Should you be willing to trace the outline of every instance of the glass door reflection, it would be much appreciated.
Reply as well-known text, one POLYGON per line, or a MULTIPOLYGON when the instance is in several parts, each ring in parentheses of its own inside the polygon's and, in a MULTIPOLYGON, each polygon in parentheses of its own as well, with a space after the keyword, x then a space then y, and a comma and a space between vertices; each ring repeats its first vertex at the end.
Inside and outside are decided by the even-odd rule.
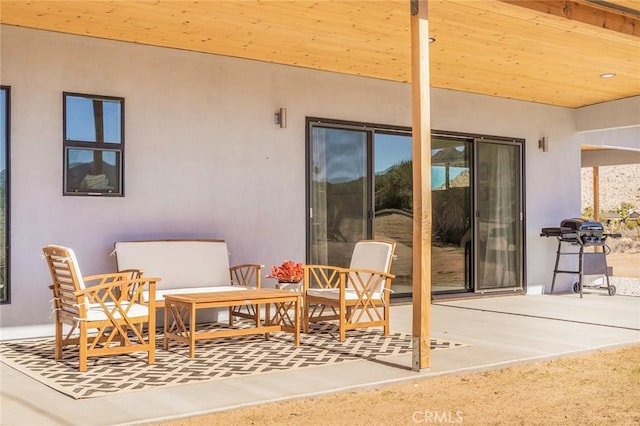
POLYGON ((374 238, 396 241, 396 258, 393 262, 391 272, 396 277, 392 282, 393 297, 404 296, 411 296, 412 290, 412 243, 413 221, 412 190, 413 186, 412 177, 412 139, 410 134, 389 133, 375 132, 374 137, 374 197, 375 201, 374 220, 374 238))
POLYGON ((431 166, 432 181, 432 293, 464 292, 473 290, 471 267, 473 263, 472 244, 472 175, 471 171, 472 159, 472 141, 466 140, 432 137, 431 166))
POLYGON ((310 263, 348 267, 350 262, 352 251, 356 242, 362 239, 366 239, 369 234, 368 215, 369 217, 368 194, 370 190, 368 172, 368 133, 364 131, 336 128, 313 126, 311 135, 310 182, 311 211, 310 230, 310 263))

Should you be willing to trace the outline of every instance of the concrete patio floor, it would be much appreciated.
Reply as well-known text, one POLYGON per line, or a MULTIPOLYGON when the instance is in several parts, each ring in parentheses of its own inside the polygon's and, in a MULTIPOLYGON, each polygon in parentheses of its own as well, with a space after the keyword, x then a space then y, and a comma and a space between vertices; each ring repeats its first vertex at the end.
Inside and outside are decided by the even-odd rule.
MULTIPOLYGON (((52 389, 1 363, 0 368, 0 425, 86 425, 147 424, 268 402, 307 397, 433 376, 486 370, 529 361, 555 358, 603 348, 640 344, 640 297, 618 296, 611 297, 600 292, 591 292, 581 299, 576 294, 529 296, 512 296, 437 302, 432 305, 431 336, 462 343, 470 346, 431 352, 431 368, 421 372, 411 371, 411 354, 385 358, 383 362, 359 361, 221 380, 205 383, 164 388, 89 399, 75 400, 52 389)), ((399 305, 391 308, 391 329, 398 331, 411 331, 412 305, 399 305)))

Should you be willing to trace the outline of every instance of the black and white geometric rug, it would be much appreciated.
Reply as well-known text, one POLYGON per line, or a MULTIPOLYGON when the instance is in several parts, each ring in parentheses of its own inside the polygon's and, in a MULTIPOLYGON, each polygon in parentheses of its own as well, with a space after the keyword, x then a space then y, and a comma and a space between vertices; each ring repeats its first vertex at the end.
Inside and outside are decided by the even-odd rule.
MULTIPOLYGON (((88 371, 84 373, 78 371, 77 347, 65 347, 62 361, 53 360, 54 338, 44 338, 7 341, 0 343, 0 361, 60 392, 76 399, 97 397, 119 393, 210 381, 239 376, 310 367, 359 360, 373 360, 391 356, 411 353, 411 333, 392 333, 385 338, 381 329, 356 330, 348 331, 346 342, 340 343, 335 333, 325 328, 308 334, 301 334, 301 343, 299 347, 294 346, 292 333, 273 333, 268 341, 261 335, 205 340, 196 342, 196 359, 189 358, 188 346, 172 341, 167 351, 162 349, 162 333, 158 333, 155 365, 147 365, 145 352, 131 354, 92 358, 88 359, 88 371)), ((466 346, 459 343, 437 340, 431 340, 431 350, 436 350, 466 346)))

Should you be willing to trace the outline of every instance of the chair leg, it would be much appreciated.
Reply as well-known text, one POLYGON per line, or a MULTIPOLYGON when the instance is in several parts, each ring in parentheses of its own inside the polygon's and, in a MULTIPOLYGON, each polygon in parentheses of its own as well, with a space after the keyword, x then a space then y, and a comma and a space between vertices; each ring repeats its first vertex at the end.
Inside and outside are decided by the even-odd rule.
POLYGON ((156 330, 155 329, 155 320, 153 324, 150 321, 148 328, 148 342, 149 346, 148 357, 148 364, 154 364, 155 362, 155 346, 156 342, 155 337, 156 330))
POLYGON ((346 311, 347 309, 344 303, 344 300, 341 300, 339 310, 339 341, 343 343, 346 339, 346 311))
POLYGON ((59 319, 56 319, 55 334, 55 342, 54 359, 59 361, 62 357, 62 348, 63 344, 62 342, 63 338, 62 334, 63 332, 63 328, 62 324, 59 319))
POLYGON ((390 311, 389 304, 387 301, 384 306, 384 333, 383 331, 384 336, 388 336, 390 332, 390 327, 389 323, 390 311))
POLYGON ((303 305, 302 314, 302 322, 303 332, 307 334, 309 333, 309 328, 310 330, 309 323, 309 307, 307 302, 306 301, 303 305))
POLYGON ((88 346, 87 337, 87 329, 85 323, 81 322, 79 329, 80 329, 79 338, 79 372, 87 372, 87 355, 88 349, 87 344, 88 346))
MULTIPOLYGON (((148 330, 148 343, 150 347, 148 355, 148 364, 155 364, 155 357, 156 335, 156 310, 153 308, 149 310, 148 323, 147 322, 148 330)), ((145 325, 141 324, 141 328, 145 325)))
MULTIPOLYGON (((126 336, 128 332, 128 329, 126 325, 123 325, 121 329, 121 332, 119 337, 120 345, 121 346, 126 346, 127 342, 126 336)), ((113 330, 112 328, 111 333, 116 332, 117 332, 114 328, 113 330)))

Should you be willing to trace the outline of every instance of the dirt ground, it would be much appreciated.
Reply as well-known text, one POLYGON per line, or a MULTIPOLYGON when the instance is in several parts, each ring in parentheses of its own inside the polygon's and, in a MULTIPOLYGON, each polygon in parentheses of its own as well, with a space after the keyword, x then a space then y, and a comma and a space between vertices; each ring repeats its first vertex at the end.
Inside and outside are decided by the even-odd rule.
POLYGON ((640 253, 612 253, 607 256, 607 264, 613 267, 613 275, 623 277, 631 277, 640 278, 640 253))
MULTIPOLYGON (((620 349, 600 351, 556 360, 538 362, 472 374, 444 376, 319 397, 267 404, 170 422, 161 424, 168 426, 202 426, 215 424, 234 425, 368 425, 456 424, 479 425, 640 425, 640 349, 639 345, 620 349)), ((640 253, 611 253, 607 258, 608 264, 614 268, 614 276, 640 277, 640 253)))
POLYGON ((320 397, 267 404, 181 420, 162 424, 193 426, 219 424, 232 425, 372 425, 451 424, 484 425, 636 425, 640 423, 640 345, 629 347, 605 350, 554 360, 518 365, 507 368, 471 374, 443 376, 320 397))

